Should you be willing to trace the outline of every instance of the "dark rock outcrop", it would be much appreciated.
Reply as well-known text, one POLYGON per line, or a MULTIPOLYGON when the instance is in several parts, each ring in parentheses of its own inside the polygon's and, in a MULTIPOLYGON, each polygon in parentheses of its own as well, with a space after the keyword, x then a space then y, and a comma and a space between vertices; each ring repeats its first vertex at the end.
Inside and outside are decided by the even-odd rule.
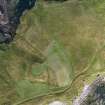
POLYGON ((105 105, 105 77, 103 76, 98 77, 91 85, 90 85, 86 88, 85 86, 85 88, 79 97, 78 96, 76 100, 75 100, 73 105, 105 105))
POLYGON ((17 27, 20 22, 20 18, 25 10, 30 9, 33 7, 36 1, 37 0, 0 0, 0 43, 8 43, 12 41, 14 36, 15 36, 17 27))

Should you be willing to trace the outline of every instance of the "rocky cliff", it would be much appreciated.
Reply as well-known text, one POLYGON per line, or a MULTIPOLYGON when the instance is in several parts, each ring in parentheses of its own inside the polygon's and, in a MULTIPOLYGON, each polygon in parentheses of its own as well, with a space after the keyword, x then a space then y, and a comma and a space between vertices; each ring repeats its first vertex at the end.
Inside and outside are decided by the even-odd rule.
POLYGON ((15 34, 18 25, 20 21, 20 18, 24 11, 28 9, 31 9, 34 5, 36 0, 0 0, 0 43, 8 43, 13 40, 13 36, 14 37, 16 33, 15 34))

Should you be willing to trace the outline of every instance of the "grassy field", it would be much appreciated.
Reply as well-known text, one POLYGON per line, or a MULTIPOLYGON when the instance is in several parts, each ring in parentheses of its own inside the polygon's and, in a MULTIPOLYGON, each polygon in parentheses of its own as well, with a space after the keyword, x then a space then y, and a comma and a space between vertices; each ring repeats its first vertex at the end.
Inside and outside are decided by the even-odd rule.
POLYGON ((16 36, 11 44, 7 45, 0 45, 0 71, 1 69, 0 76, 0 105, 4 103, 11 103, 14 105, 48 105, 48 103, 54 100, 60 100, 64 101, 68 103, 68 105, 72 105, 72 99, 81 92, 81 90, 84 85, 84 80, 86 84, 87 83, 91 83, 95 79, 98 74, 104 74, 105 66, 105 34, 105 20, 104 16, 105 16, 104 10, 105 8, 105 4, 104 0, 73 0, 69 0, 65 2, 61 3, 47 3, 41 0, 38 0, 36 6, 32 10, 28 11, 23 15, 21 19, 21 23, 18 28, 16 36), (62 91, 66 89, 68 91, 62 91), (53 95, 48 96, 52 93, 53 95), (58 93, 60 94, 53 94, 58 93))

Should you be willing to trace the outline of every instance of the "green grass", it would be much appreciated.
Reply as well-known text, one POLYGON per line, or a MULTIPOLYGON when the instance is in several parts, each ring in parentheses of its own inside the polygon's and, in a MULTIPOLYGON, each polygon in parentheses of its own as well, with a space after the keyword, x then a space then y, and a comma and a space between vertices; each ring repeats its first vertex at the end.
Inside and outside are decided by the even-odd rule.
MULTIPOLYGON (((47 94, 52 87, 54 91, 59 91, 58 86, 62 86, 61 84, 65 85, 63 80, 58 82, 57 79, 59 80, 63 74, 64 78, 69 75, 68 83, 66 85, 72 82, 73 78, 80 74, 81 74, 73 83, 72 87, 66 93, 62 94, 58 94, 51 97, 46 98, 39 103, 39 104, 48 102, 55 99, 65 100, 71 105, 72 98, 80 92, 83 86, 83 80, 86 80, 87 83, 91 83, 98 73, 103 74, 104 70, 105 62, 105 53, 104 49, 99 52, 93 62, 90 64, 93 58, 96 53, 105 43, 105 35, 104 27, 105 29, 104 22, 105 22, 104 15, 104 0, 81 0, 79 1, 71 1, 73 2, 68 1, 63 3, 54 4, 47 4, 42 1, 38 1, 36 7, 26 13, 21 19, 21 23, 17 31, 17 35, 14 40, 10 45, 0 45, 0 83, 3 85, 0 85, 0 104, 1 104, 9 100, 13 103, 17 103, 25 99, 42 94, 47 94), (33 80, 39 79, 44 80, 43 74, 46 73, 47 78, 44 82, 46 83, 37 82, 33 80), (85 73, 84 70, 88 70, 85 73), (90 65, 88 69, 86 68, 90 65), (48 74, 51 76, 50 78, 48 74)), ((27 102, 27 105, 32 105, 33 102, 38 105, 34 99, 31 101, 27 102)))

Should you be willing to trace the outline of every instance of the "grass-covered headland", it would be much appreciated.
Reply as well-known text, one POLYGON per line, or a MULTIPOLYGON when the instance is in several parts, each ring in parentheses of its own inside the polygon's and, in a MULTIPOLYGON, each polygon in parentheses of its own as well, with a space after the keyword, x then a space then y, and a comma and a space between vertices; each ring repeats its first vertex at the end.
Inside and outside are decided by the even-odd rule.
POLYGON ((72 105, 72 101, 75 96, 78 96, 84 86, 84 82, 87 84, 91 83, 96 77, 98 75, 104 74, 105 66, 105 15, 104 11, 105 7, 105 0, 68 0, 61 2, 56 1, 50 2, 46 0, 37 0, 36 4, 37 5, 30 10, 26 11, 21 18, 20 23, 18 27, 16 36, 13 41, 9 44, 4 44, 0 45, 0 85, 0 105, 7 103, 11 105, 48 105, 48 103, 54 100, 60 100, 65 102, 69 105, 72 105))

